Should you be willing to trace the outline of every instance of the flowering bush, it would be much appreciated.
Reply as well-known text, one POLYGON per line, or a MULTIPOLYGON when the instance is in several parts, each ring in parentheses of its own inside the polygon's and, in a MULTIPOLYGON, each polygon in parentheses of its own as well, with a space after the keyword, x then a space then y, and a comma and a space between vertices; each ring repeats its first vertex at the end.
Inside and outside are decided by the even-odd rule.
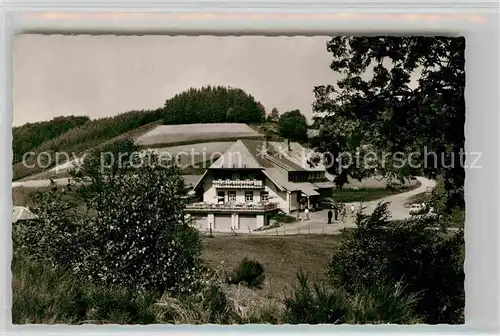
POLYGON ((114 165, 102 165, 96 153, 85 161, 84 166, 73 176, 77 184, 69 186, 77 200, 71 202, 63 197, 62 191, 56 188, 48 193, 38 195, 36 212, 41 219, 35 224, 32 237, 24 236, 18 244, 23 246, 34 243, 30 254, 49 259, 54 263, 71 268, 78 274, 92 281, 157 292, 170 291, 179 294, 191 292, 198 284, 201 246, 199 233, 184 221, 184 197, 186 188, 177 168, 173 166, 157 165, 159 158, 151 154, 147 165, 133 167, 132 161, 120 166, 114 165))
POLYGON ((58 189, 54 186, 49 190, 44 192, 38 191, 31 196, 33 201, 36 205, 31 209, 37 214, 38 219, 25 222, 19 222, 14 225, 12 229, 13 241, 13 246, 16 251, 20 251, 34 259, 42 260, 52 266, 72 267, 76 263, 80 262, 85 249, 84 244, 88 241, 85 237, 87 234, 81 213, 78 209, 76 202, 68 194, 67 189, 58 189))

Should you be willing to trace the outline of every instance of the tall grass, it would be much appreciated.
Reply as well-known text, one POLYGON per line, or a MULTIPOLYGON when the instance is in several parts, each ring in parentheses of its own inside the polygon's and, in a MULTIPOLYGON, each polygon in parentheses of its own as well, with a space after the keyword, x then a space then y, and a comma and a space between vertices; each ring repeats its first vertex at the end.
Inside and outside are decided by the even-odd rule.
POLYGON ((309 284, 308 277, 300 271, 297 276, 299 284, 291 294, 285 298, 285 309, 283 313, 283 319, 285 323, 296 324, 381 324, 385 323, 406 324, 418 323, 422 321, 415 312, 417 301, 417 294, 405 294, 401 284, 389 285, 378 283, 371 287, 361 287, 354 293, 349 293, 340 288, 332 288, 319 283, 309 284))
POLYGON ((405 295, 399 285, 393 287, 383 286, 362 289, 354 295, 348 294, 341 289, 327 287, 317 284, 309 285, 306 276, 299 274, 299 284, 291 294, 283 300, 279 297, 270 296, 241 284, 237 285, 221 284, 214 277, 206 288, 191 296, 175 297, 165 294, 158 298, 149 293, 132 291, 121 288, 97 286, 76 277, 69 271, 59 268, 50 268, 37 262, 28 260, 25 256, 15 253, 12 265, 13 277, 12 287, 13 293, 12 317, 14 324, 149 324, 159 323, 180 324, 245 324, 254 323, 277 324, 285 323, 294 324, 306 323, 310 324, 327 323, 338 324, 375 323, 401 323, 406 324, 422 322, 412 310, 418 297, 411 295, 405 295))
POLYGON ((15 253, 12 264, 12 289, 13 293, 12 318, 14 324, 72 324, 89 323, 98 324, 105 323, 128 324, 148 324, 157 322, 156 313, 154 306, 155 298, 147 293, 134 292, 119 288, 97 286, 76 277, 70 272, 60 268, 52 268, 30 260, 22 255, 15 253))
POLYGON ((12 320, 14 324, 148 324, 160 323, 181 324, 208 324, 278 323, 280 302, 274 299, 263 298, 256 292, 242 285, 235 286, 229 285, 219 286, 214 284, 191 296, 175 297, 165 294, 159 298, 147 292, 133 291, 117 287, 108 287, 95 285, 88 281, 75 277, 72 272, 59 268, 51 268, 38 262, 33 261, 21 254, 15 252, 12 264, 12 289, 13 293, 12 320))

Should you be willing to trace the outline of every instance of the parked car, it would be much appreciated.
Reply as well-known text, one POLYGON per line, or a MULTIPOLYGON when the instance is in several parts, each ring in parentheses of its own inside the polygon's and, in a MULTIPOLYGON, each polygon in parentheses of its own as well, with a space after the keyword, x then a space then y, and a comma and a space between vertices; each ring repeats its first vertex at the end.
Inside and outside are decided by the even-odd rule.
POLYGON ((413 215, 419 214, 424 210, 424 206, 422 204, 418 203, 413 203, 415 204, 411 204, 409 211, 410 214, 413 215))
POLYGON ((427 208, 426 207, 425 203, 413 203, 415 204, 411 204, 410 209, 409 211, 410 215, 419 216, 440 217, 435 211, 433 207, 427 208))

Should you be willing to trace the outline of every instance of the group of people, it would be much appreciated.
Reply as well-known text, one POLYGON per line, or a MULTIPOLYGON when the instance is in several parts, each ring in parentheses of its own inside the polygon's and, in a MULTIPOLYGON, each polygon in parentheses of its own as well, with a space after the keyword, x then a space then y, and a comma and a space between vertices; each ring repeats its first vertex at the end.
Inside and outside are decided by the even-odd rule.
MULTIPOLYGON (((328 224, 332 223, 333 216, 335 221, 338 221, 340 215, 341 220, 343 223, 346 215, 346 208, 344 204, 333 205, 332 207, 328 212, 328 224)), ((354 204, 351 204, 350 209, 350 213, 352 218, 353 217, 355 213, 355 208, 354 204)))
MULTIPOLYGON (((328 224, 332 224, 332 220, 338 221, 340 216, 341 221, 344 222, 346 215, 346 207, 345 205, 341 203, 342 204, 337 204, 332 206, 329 210, 327 215, 328 217, 328 224)), ((304 219, 308 220, 310 219, 309 215, 310 209, 306 206, 304 209, 304 213, 305 217, 304 219)), ((350 214, 352 218, 355 214, 356 208, 354 204, 351 204, 350 209, 350 214)), ((300 212, 298 212, 298 219, 302 221, 302 218, 300 218, 300 212)))

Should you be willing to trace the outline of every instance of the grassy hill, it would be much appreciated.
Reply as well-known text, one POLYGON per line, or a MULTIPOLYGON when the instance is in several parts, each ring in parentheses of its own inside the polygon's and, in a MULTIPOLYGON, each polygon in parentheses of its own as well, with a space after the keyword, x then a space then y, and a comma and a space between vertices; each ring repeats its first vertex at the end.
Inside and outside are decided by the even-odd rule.
MULTIPOLYGON (((115 116, 91 120, 87 117, 58 117, 51 121, 34 124, 28 124, 13 129, 14 137, 13 143, 14 147, 13 176, 14 181, 42 173, 56 164, 56 152, 67 153, 70 159, 76 158, 88 150, 109 144, 114 141, 125 138, 136 138, 149 131, 157 124, 172 125, 227 122, 232 123, 259 123, 264 120, 265 111, 263 106, 250 95, 238 88, 217 86, 217 87, 208 86, 201 88, 191 88, 182 92, 167 100, 163 106, 155 110, 143 110, 126 112, 115 116), (36 153, 23 161, 23 155, 28 152, 36 153)), ((58 164, 64 163, 65 155, 60 155, 57 159, 58 164)), ((203 141, 218 141, 218 136, 212 136, 203 141)), ((177 146, 188 143, 184 140, 176 143, 177 146)), ((196 141, 192 139, 193 144, 201 141, 196 141)), ((166 144, 156 144, 160 147, 166 144)))
POLYGON ((133 138, 149 130, 156 125, 162 122, 160 110, 143 110, 141 111, 131 111, 114 116, 89 121, 77 127, 72 128, 56 137, 45 141, 31 151, 37 153, 30 157, 24 162, 19 162, 13 165, 13 181, 17 180, 40 173, 49 168, 54 166, 57 159, 59 163, 64 162, 64 156, 60 156, 56 158, 56 152, 67 153, 70 158, 81 155, 84 151, 94 148, 107 145, 115 141, 126 138, 133 138), (37 155, 44 152, 43 156, 37 155))
POLYGON ((90 121, 90 118, 86 116, 58 116, 49 121, 29 123, 17 127, 13 127, 12 131, 13 139, 13 163, 21 162, 24 153, 31 151, 38 147, 45 142, 51 140, 68 131, 76 127, 78 127, 90 121))

